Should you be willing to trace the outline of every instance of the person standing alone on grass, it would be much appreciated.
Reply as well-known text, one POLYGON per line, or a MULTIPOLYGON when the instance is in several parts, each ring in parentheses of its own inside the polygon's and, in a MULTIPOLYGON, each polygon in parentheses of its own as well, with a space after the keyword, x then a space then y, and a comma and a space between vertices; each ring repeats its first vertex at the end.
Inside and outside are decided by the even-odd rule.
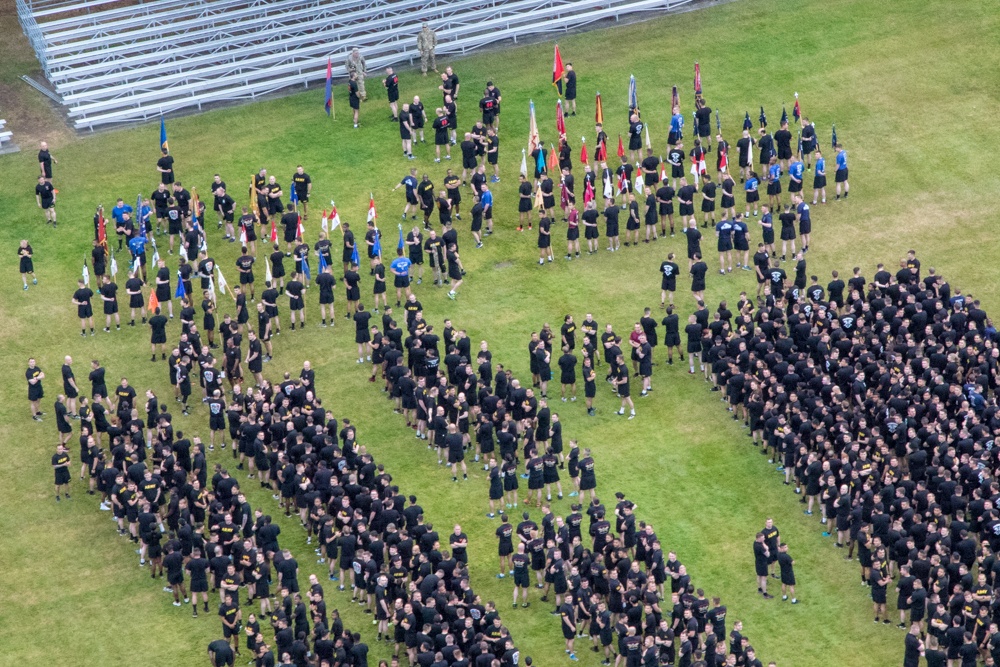
POLYGON ((428 68, 437 73, 435 51, 437 40, 436 34, 429 26, 428 22, 423 22, 421 29, 417 37, 417 47, 420 54, 421 62, 421 71, 423 76, 427 76, 428 68))
POLYGON ((45 376, 44 372, 37 366, 34 358, 28 359, 28 366, 25 375, 28 385, 28 398, 32 416, 35 421, 42 421, 43 414, 40 410, 40 401, 44 396, 44 392, 42 382, 45 376))
POLYGON ((27 278, 30 273, 33 285, 37 285, 38 282, 34 272, 33 261, 33 250, 27 240, 21 240, 18 248, 19 264, 19 271, 22 278, 23 290, 28 290, 27 278))
POLYGON ((58 161, 51 154, 47 142, 41 141, 38 156, 38 160, 40 172, 40 176, 45 179, 46 182, 51 183, 53 176, 52 163, 58 164, 58 161))
POLYGON ((42 209, 47 224, 51 224, 56 228, 56 210, 54 209, 56 196, 55 191, 50 181, 43 176, 39 176, 38 183, 35 188, 36 202, 38 207, 42 209))

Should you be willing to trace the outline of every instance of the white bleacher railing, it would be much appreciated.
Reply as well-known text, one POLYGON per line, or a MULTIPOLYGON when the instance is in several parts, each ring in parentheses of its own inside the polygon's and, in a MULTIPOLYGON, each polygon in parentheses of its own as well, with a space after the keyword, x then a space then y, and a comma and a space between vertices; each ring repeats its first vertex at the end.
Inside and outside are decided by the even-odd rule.
POLYGON ((13 135, 12 132, 6 129, 6 119, 0 119, 0 153, 5 152, 12 147, 12 139, 13 135))
POLYGON ((692 2, 688 0, 146 0, 16 0, 19 19, 48 77, 78 130, 145 120, 163 113, 227 101, 254 99, 293 87, 322 83, 328 56, 334 59, 336 77, 345 77, 344 62, 352 47, 361 48, 371 72, 388 65, 412 63, 419 58, 415 38, 422 21, 427 20, 438 34, 437 56, 460 55, 495 42, 577 29, 591 23, 639 13, 661 12, 692 2))

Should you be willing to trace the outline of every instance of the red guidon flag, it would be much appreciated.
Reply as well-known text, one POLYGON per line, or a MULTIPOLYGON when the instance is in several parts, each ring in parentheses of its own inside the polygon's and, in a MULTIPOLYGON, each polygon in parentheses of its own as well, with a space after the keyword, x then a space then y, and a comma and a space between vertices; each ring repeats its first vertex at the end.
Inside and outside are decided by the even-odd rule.
POLYGON ((107 250, 108 248, 106 228, 106 221, 103 214, 103 207, 101 207, 98 212, 98 244, 102 246, 107 250))
POLYGON ((557 88, 559 95, 563 95, 562 80, 565 72, 558 44, 556 44, 554 48, 553 78, 552 83, 557 88))

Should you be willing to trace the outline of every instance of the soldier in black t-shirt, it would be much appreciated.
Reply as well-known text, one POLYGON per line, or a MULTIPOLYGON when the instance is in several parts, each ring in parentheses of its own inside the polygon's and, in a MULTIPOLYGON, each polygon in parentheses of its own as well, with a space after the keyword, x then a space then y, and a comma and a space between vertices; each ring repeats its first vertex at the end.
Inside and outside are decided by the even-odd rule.
POLYGON ((642 134, 644 126, 638 115, 634 113, 630 116, 628 133, 629 139, 629 161, 633 163, 638 161, 641 156, 642 140, 642 134))
POLYGON ((358 266, 355 262, 349 265, 349 270, 345 271, 343 279, 346 291, 347 309, 346 307, 345 318, 351 319, 359 304, 360 298, 360 276, 358 272, 358 266))
POLYGON ((488 127, 493 126, 497 115, 499 105, 494 97, 490 93, 488 87, 484 92, 484 97, 480 100, 479 105, 482 115, 482 124, 488 127))
POLYGON ((792 157, 793 152, 791 146, 792 135, 788 128, 788 123, 783 121, 779 130, 774 133, 774 142, 776 146, 776 156, 781 165, 783 172, 788 172, 789 161, 792 157))
MULTIPOLYGON (((212 664, 216 667, 232 667, 235 659, 232 647, 226 639, 217 639, 210 643, 208 647, 208 654, 212 664)), ((197 616, 196 612, 193 616, 197 616)))
POLYGON ((567 62, 565 66, 565 71, 564 75, 565 83, 565 96, 568 115, 572 116, 576 116, 577 82, 577 76, 572 63, 567 62))
POLYGON ((169 202, 171 195, 165 184, 161 183, 155 191, 149 197, 154 209, 154 213, 157 223, 157 233, 161 233, 166 230, 169 202))
POLYGON ((146 324, 147 316, 142 290, 144 282, 131 270, 125 284, 125 290, 129 297, 130 319, 129 326, 135 327, 135 314, 136 308, 140 310, 142 320, 142 324, 146 324))
POLYGON ((166 185, 170 185, 174 182, 175 178, 173 166, 174 166, 174 158, 170 156, 167 148, 161 148, 162 155, 157 162, 156 166, 157 170, 161 175, 161 182, 166 185))
POLYGON ((50 153, 47 142, 41 140, 40 145, 40 149, 37 156, 40 170, 40 176, 50 183, 53 177, 52 164, 59 162, 50 153))
POLYGON ((162 359, 166 359, 165 349, 166 341, 166 328, 168 321, 167 317, 161 314, 161 310, 158 306, 148 321, 151 331, 151 361, 156 362, 156 348, 159 344, 162 359))
POLYGON ((675 254, 671 252, 660 266, 661 280, 661 308, 665 307, 668 299, 670 307, 674 305, 674 293, 676 290, 676 278, 679 272, 679 266, 674 262, 675 254))
POLYGON ((358 129, 359 123, 359 112, 361 99, 360 88, 358 81, 358 76, 355 72, 351 72, 349 76, 348 88, 349 98, 349 105, 352 110, 353 116, 353 127, 358 129))
POLYGON ((55 191, 50 181, 43 176, 39 176, 38 183, 35 187, 36 200, 38 207, 42 209, 47 224, 51 224, 56 227, 56 211, 54 207, 56 196, 55 191))
POLYGON ((322 321, 320 326, 324 328, 327 326, 327 319, 326 315, 327 307, 329 307, 330 321, 330 326, 335 326, 334 301, 334 290, 336 282, 332 272, 332 265, 326 264, 318 276, 316 277, 315 284, 319 289, 319 295, 320 313, 322 321))
POLYGON ((445 109, 439 107, 435 109, 436 117, 432 124, 435 131, 435 163, 441 162, 441 146, 445 146, 446 150, 446 159, 451 160, 449 137, 450 122, 445 113, 445 109))
POLYGON ((254 282, 253 265, 256 259, 249 254, 247 246, 241 247, 241 256, 236 259, 236 264, 239 274, 239 282, 246 290, 248 285, 251 300, 254 300, 254 282))
POLYGON ((110 276, 104 275, 104 282, 99 291, 103 302, 103 311, 106 317, 106 322, 105 333, 110 332, 110 326, 113 315, 116 325, 116 329, 120 330, 120 318, 117 297, 117 293, 118 287, 116 283, 112 282, 110 276))
POLYGON ((298 280, 298 276, 294 275, 292 280, 287 283, 285 287, 285 291, 289 298, 289 303, 291 330, 295 329, 296 320, 297 314, 300 321, 301 328, 305 328, 305 306, 303 294, 305 287, 303 283, 298 280))
POLYGON ((398 121, 399 112, 398 111, 399 87, 399 81, 398 77, 394 72, 392 67, 386 67, 386 77, 382 82, 387 91, 388 102, 392 113, 390 120, 394 121, 398 121))
POLYGON ((312 188, 312 183, 311 178, 304 170, 303 165, 297 165, 295 173, 291 176, 291 181, 302 212, 302 218, 308 221, 308 203, 312 188))
POLYGON ((78 281, 78 288, 74 293, 72 299, 72 303, 77 306, 77 311, 81 326, 81 336, 85 336, 88 323, 90 330, 90 335, 94 336, 95 330, 91 300, 95 293, 81 280, 78 281))

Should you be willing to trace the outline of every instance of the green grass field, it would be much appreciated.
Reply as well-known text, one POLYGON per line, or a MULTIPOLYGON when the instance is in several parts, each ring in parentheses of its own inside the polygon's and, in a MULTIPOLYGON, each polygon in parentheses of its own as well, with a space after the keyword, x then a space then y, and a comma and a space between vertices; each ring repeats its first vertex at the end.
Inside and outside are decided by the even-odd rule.
MULTIPOLYGON (((764 105, 773 124, 798 91, 804 113, 815 120, 824 149, 833 122, 850 153, 854 191, 850 201, 816 209, 809 271, 822 276, 857 265, 870 277, 877 261, 893 265, 911 247, 955 286, 982 299, 987 311, 1000 306, 991 229, 999 222, 992 196, 1000 186, 991 154, 1000 132, 989 120, 997 109, 998 17, 992 3, 978 0, 948 9, 916 0, 888 4, 850 0, 737 2, 624 27, 565 37, 559 47, 579 72, 580 114, 566 120, 576 155, 581 134, 593 142, 593 92, 602 91, 608 134, 624 132, 628 74, 636 74, 639 98, 656 147, 665 150, 670 85, 679 85, 684 111, 690 115, 692 62, 700 60, 707 102, 721 110, 724 136, 735 143, 744 111, 764 105)), ((158 127, 151 125, 55 143, 60 229, 46 228, 32 196, 35 147, 0 159, 4 224, 0 229, 8 291, 0 301, 0 436, 6 444, 0 475, 0 558, 7 580, 0 592, 4 663, 21 665, 196 664, 221 628, 213 616, 193 620, 163 594, 78 481, 72 502, 53 503, 48 462, 56 441, 53 421, 30 422, 23 379, 26 358, 34 355, 47 373, 45 409, 51 416, 63 354, 73 355, 80 380, 91 357, 101 359, 112 380, 126 374, 135 388, 169 396, 165 364, 147 361, 148 333, 138 328, 81 340, 70 298, 89 244, 94 206, 155 188, 158 127), (21 292, 14 249, 22 237, 32 242, 40 285, 21 292)), ((583 404, 556 404, 567 436, 595 449, 602 498, 623 490, 709 594, 721 595, 733 621, 741 618, 760 658, 794 666, 899 664, 903 632, 871 624, 868 590, 858 584, 858 565, 846 563, 800 506, 703 383, 664 363, 660 352, 652 397, 637 401, 639 417, 628 424, 613 416, 614 399, 602 386, 595 418, 587 418, 583 404), (767 515, 773 516, 796 561, 800 606, 761 600, 754 590, 750 543, 767 515)), ((449 316, 475 340, 487 339, 496 358, 526 378, 529 333, 572 312, 579 320, 587 312, 625 332, 659 296, 658 266, 668 250, 683 253, 684 239, 538 268, 533 235, 516 234, 516 175, 527 132, 527 99, 536 101, 543 140, 553 141, 555 94, 549 83, 552 43, 485 53, 452 63, 462 80, 459 126, 472 126, 479 88, 489 77, 502 89, 501 184, 495 188, 498 232, 478 251, 460 222, 468 278, 456 303, 425 282, 417 292, 433 324, 449 316)), ((369 191, 374 192, 390 244, 403 195, 388 192, 408 170, 377 79, 358 130, 351 129, 344 86, 336 87, 338 120, 324 116, 322 86, 287 98, 167 121, 179 179, 203 192, 217 171, 242 198, 249 175, 263 165, 285 183, 298 162, 313 176, 316 206, 335 198, 343 220, 362 226, 369 191)), ((317 329, 316 296, 309 295, 310 329, 277 339, 269 378, 312 360, 327 407, 359 424, 359 441, 385 463, 404 493, 415 493, 443 535, 458 521, 470 536, 473 586, 486 599, 495 599, 522 652, 543 666, 564 662, 560 632, 545 605, 509 612, 510 583, 495 581, 495 523, 485 519, 487 486, 480 470, 467 484, 454 485, 355 365, 351 329, 317 329)), ((752 276, 741 274, 708 280, 710 308, 752 286, 752 276)), ((340 607, 347 624, 374 645, 371 622, 329 586, 330 608, 340 607)), ((295 522, 282 519, 283 537, 306 572, 319 572, 295 522)), ((438 98, 434 80, 407 70, 400 75, 403 98, 419 93, 432 107, 438 98)), ((210 249, 233 283, 236 249, 211 236, 210 249)), ((440 185, 445 169, 431 163, 431 148, 420 145, 415 165, 440 185)), ((207 416, 200 406, 176 425, 187 432, 206 433, 207 416)), ((252 505, 278 514, 270 496, 248 488, 252 505)), ((2 82, 13 81, 24 60, 4 64, 2 82)), ((682 279, 677 299, 685 315, 691 305, 682 279)), ((316 207, 307 229, 313 240, 318 230, 316 207)), ((580 664, 597 665, 595 655, 583 650, 580 664)), ((554 504, 557 513, 568 514, 569 500, 554 504)), ((371 658, 389 657, 381 645, 371 658)))

